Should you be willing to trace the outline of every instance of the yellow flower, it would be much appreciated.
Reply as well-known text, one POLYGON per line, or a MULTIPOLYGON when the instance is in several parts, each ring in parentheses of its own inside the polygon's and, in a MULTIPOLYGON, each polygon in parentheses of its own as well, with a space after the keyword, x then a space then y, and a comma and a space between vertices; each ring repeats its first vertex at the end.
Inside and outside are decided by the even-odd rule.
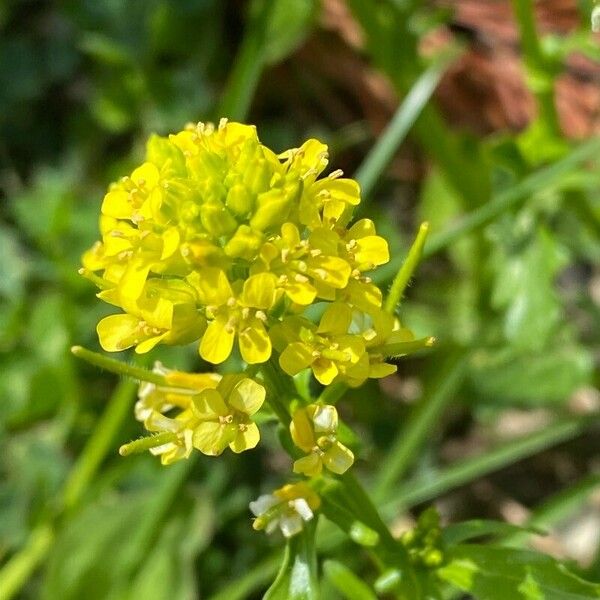
POLYGON ((198 312, 196 304, 196 295, 193 288, 181 280, 152 279, 145 283, 140 297, 133 301, 120 295, 118 287, 99 292, 98 296, 108 302, 125 308, 126 314, 111 315, 102 319, 98 324, 97 330, 102 348, 107 351, 119 351, 134 346, 137 353, 146 353, 159 343, 172 344, 186 344, 198 338, 207 325, 204 317, 198 312))
POLYGON ((323 466, 334 473, 342 474, 348 470, 354 461, 354 456, 351 451, 337 440, 338 416, 337 411, 333 405, 327 405, 312 404, 304 408, 299 409, 294 413, 290 428, 291 436, 296 446, 308 455, 295 461, 293 471, 310 477, 318 475, 322 472, 323 466))
POLYGON ((374 223, 368 219, 361 219, 343 233, 343 252, 341 256, 350 264, 352 269, 348 284, 344 290, 337 295, 338 301, 346 301, 361 310, 369 312, 380 307, 382 303, 382 295, 380 290, 364 273, 372 270, 379 266, 389 262, 389 252, 388 245, 385 239, 377 235, 374 223))
POLYGON ((258 444, 260 437, 258 428, 251 418, 261 407, 265 398, 265 388, 253 380, 241 374, 228 374, 219 379, 206 377, 204 381, 196 381, 192 384, 204 387, 199 392, 189 395, 179 390, 169 393, 159 390, 164 396, 162 405, 154 399, 150 401, 144 395, 144 425, 148 431, 155 433, 172 433, 174 439, 158 447, 150 449, 153 454, 161 456, 162 464, 169 464, 179 459, 188 457, 194 448, 207 455, 218 456, 228 447, 236 454, 253 448, 258 444), (177 407, 183 409, 173 417, 164 414, 177 407), (155 406, 148 406, 153 402, 155 406))
POLYGON ((138 391, 138 399, 134 408, 135 418, 142 423, 154 412, 165 413, 176 408, 184 410, 190 407, 191 397, 205 389, 211 389, 216 388, 221 379, 221 375, 214 373, 189 373, 166 368, 157 360, 153 368, 153 372, 163 376, 166 381, 166 385, 162 386, 149 382, 141 382, 138 391))
POLYGON ((257 425, 250 419, 261 407, 265 399, 265 388, 251 379, 235 375, 225 375, 215 390, 206 389, 192 399, 191 412, 199 422, 194 429, 192 440, 193 446, 207 455, 220 455, 227 446, 234 452, 239 453, 253 448, 259 443, 260 435, 257 425))
POLYGON ((206 315, 209 320, 209 324, 202 338, 199 349, 200 354, 204 360, 217 364, 227 359, 232 351, 234 341, 237 335, 240 351, 243 359, 250 364, 266 362, 271 354, 271 341, 266 329, 267 316, 265 312, 271 308, 275 300, 276 285, 276 277, 269 273, 256 274, 245 280, 239 292, 234 291, 223 271, 218 269, 205 269, 196 277, 188 279, 195 284, 201 301, 206 307, 206 315))
POLYGON ((369 374, 369 363, 364 340, 361 335, 348 333, 352 318, 352 310, 347 304, 333 303, 328 306, 317 327, 306 319, 291 317, 285 320, 275 334, 282 351, 279 360, 280 367, 291 376, 310 366, 318 381, 324 385, 328 385, 338 378, 347 381, 365 380, 369 374))
POLYGON ((304 481, 293 484, 288 484, 276 490, 271 494, 262 495, 256 500, 250 503, 250 509, 256 517, 252 525, 255 530, 264 530, 270 535, 278 526, 285 537, 289 538, 299 533, 303 527, 303 523, 312 520, 315 511, 319 508, 321 501, 318 495, 304 481))
POLYGON ((275 236, 261 248, 260 256, 262 263, 257 264, 256 269, 264 269, 278 276, 277 287, 282 289, 292 302, 302 306, 310 305, 317 296, 328 298, 335 294, 335 289, 344 289, 348 283, 351 267, 344 259, 337 256, 337 235, 330 231, 321 229, 311 232, 307 239, 302 239, 298 228, 295 224, 287 222, 281 227, 281 236, 275 236))

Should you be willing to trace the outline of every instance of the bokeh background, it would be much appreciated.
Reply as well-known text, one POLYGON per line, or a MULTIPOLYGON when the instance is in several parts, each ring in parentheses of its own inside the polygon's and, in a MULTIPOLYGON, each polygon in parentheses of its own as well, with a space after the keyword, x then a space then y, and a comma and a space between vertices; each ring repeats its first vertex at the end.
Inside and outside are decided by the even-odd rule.
MULTIPOLYGON (((262 142, 281 152, 313 135, 330 144, 331 166, 359 176, 367 190, 360 214, 372 217, 389 240, 395 260, 379 281, 385 287, 423 220, 430 220, 434 245, 401 306, 401 319, 420 335, 436 335, 437 348, 400 363, 399 375, 352 393, 341 405, 342 414, 357 431, 362 445, 358 470, 377 495, 395 531, 402 531, 422 508, 434 499, 446 522, 479 517, 538 523, 551 532, 530 542, 544 551, 571 560, 590 579, 600 580, 600 441, 593 424, 599 407, 600 283, 600 46, 589 25, 594 2, 586 0, 253 0, 103 0, 57 1, 9 0, 0 4, 0 563, 0 599, 125 599, 164 600, 258 598, 276 571, 282 542, 251 531, 248 501, 284 481, 290 465, 270 433, 259 450, 239 456, 201 457, 164 469, 150 456, 119 458, 117 447, 142 433, 132 414, 136 386, 75 360, 68 351, 74 343, 98 350, 94 324, 111 310, 96 299, 92 285, 77 274, 81 253, 96 240, 99 208, 106 186, 140 162, 148 134, 176 131, 188 122, 228 116, 257 124, 262 142), (408 134, 388 138, 389 163, 364 167, 402 101, 416 85, 429 102, 404 120, 408 134), (431 408, 426 430, 402 457, 397 452, 406 422, 426 405, 431 408), (440 83, 424 93, 424 72, 440 83)), ((159 349, 149 358, 183 370, 203 368, 193 348, 159 349)), ((368 578, 371 566, 344 543, 329 552, 368 578)), ((325 581, 326 599, 338 597, 325 581)))

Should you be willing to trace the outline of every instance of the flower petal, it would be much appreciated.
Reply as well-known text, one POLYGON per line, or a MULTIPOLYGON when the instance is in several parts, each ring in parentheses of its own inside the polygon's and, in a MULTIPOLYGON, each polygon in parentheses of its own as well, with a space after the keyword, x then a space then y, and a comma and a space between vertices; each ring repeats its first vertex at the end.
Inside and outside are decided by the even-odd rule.
POLYGON ((219 364, 226 360, 231 353, 235 336, 235 331, 227 326, 227 319, 221 317, 213 321, 208 325, 207 329, 202 338, 199 349, 200 355, 203 359, 214 364, 219 364))
POLYGON ((220 393, 214 389, 206 389, 201 392, 192 398, 191 409, 195 417, 201 420, 218 420, 218 416, 225 416, 231 413, 220 393))
POLYGON ((290 427, 290 431, 294 444, 305 452, 310 452, 316 443, 315 437, 313 433, 313 428, 308 414, 306 409, 298 409, 294 413, 290 427))
POLYGON ((234 294, 226 275, 221 269, 210 267, 200 270, 198 279, 194 279, 194 283, 203 304, 219 306, 224 305, 234 294))
POLYGON ((280 503, 280 499, 275 496, 271 494, 266 494, 259 496, 256 500, 249 503, 249 507, 251 511, 255 516, 259 516, 267 512, 271 508, 277 504, 280 503))
POLYGON ((351 273, 351 266, 343 259, 338 257, 321 255, 312 258, 308 264, 308 274, 317 279, 337 289, 342 289, 346 287, 351 273))
POLYGON ((250 416, 256 413, 261 407, 265 400, 266 392, 264 387, 251 379, 247 378, 239 382, 232 391, 228 399, 229 404, 237 410, 250 416))
POLYGON ((338 425, 338 416, 336 408, 332 405, 326 405, 322 406, 317 406, 312 417, 315 432, 321 433, 336 432, 338 425))
POLYGON ((243 360, 250 364, 264 363, 270 358, 272 350, 271 340, 262 322, 258 319, 253 319, 244 330, 239 333, 239 344, 240 350, 243 360))
POLYGON ((322 472, 323 464, 320 456, 315 452, 311 452, 310 454, 295 461, 293 465, 293 472, 299 474, 309 477, 317 476, 322 472))
POLYGON ((121 189, 115 189, 108 192, 104 197, 101 209, 103 215, 109 216, 119 219, 127 219, 131 218, 134 209, 129 201, 129 193, 121 189))
POLYGON ((111 352, 121 351, 138 343, 139 330, 138 329, 140 321, 137 317, 127 314, 117 314, 105 317, 97 324, 97 331, 101 347, 106 351, 111 352))
POLYGON ((294 512, 294 513, 287 515, 282 515, 279 523, 281 531, 286 538, 290 538, 302 531, 303 526, 303 522, 302 518, 299 514, 294 512))
POLYGON ((193 437, 193 446, 206 455, 215 456, 220 455, 235 437, 237 430, 235 424, 227 425, 223 425, 218 422, 210 421, 201 422, 194 430, 193 437))
POLYGON ((279 358, 279 363, 282 369, 289 375, 294 375, 310 365, 313 361, 312 350, 309 346, 301 342, 293 342, 284 349, 279 358))
POLYGON ((352 321, 352 309, 346 304, 340 302, 336 302, 329 305, 323 314, 321 318, 317 332, 321 334, 325 334, 340 335, 347 334, 350 325, 352 321))
POLYGON ((232 451, 236 453, 240 453, 246 450, 255 448, 259 442, 260 438, 260 433, 258 427, 255 423, 251 423, 245 426, 245 429, 239 429, 235 437, 229 446, 232 451))
POLYGON ((244 283, 242 294, 240 300, 246 306, 265 310, 271 308, 275 298, 276 283, 277 279, 272 273, 265 272, 250 276, 244 283))
POLYGON ((312 303, 316 296, 317 292, 316 288, 307 281, 305 282, 292 281, 285 284, 284 290, 287 295, 293 302, 302 306, 307 306, 312 303))
POLYGON ((317 380, 324 385, 330 385, 339 373, 337 366, 334 362, 326 358, 320 357, 313 362, 312 365, 313 372, 317 380))
POLYGON ((354 457, 353 452, 339 442, 336 441, 325 453, 323 457, 323 461, 326 467, 332 472, 338 474, 343 474, 351 467, 354 461, 354 457))

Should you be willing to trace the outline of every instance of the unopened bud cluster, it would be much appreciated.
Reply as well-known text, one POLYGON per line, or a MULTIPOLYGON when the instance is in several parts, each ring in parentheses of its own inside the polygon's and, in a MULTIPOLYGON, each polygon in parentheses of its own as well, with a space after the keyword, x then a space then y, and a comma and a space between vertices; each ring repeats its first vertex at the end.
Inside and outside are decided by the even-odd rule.
POLYGON ((409 558, 414 565, 430 568, 440 567, 444 560, 444 556, 439 515, 433 507, 423 512, 419 517, 416 527, 404 533, 401 538, 402 543, 408 551, 409 558))

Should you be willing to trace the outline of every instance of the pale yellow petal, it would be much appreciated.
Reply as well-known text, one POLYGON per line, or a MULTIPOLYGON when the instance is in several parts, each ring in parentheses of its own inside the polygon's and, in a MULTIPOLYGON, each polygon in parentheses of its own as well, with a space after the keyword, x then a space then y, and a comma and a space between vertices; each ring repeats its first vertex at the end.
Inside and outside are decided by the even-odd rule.
POLYGON ((313 360, 312 351, 310 347, 301 342, 293 342, 284 349, 279 358, 279 364, 284 371, 290 375, 294 375, 310 365, 313 360))
POLYGON ((271 340, 262 322, 257 319, 253 319, 239 335, 239 344, 240 350, 243 360, 249 364, 257 364, 265 362, 270 358, 272 350, 271 340))
POLYGON ((193 437, 193 446, 206 455, 216 456, 221 454, 224 450, 234 439, 237 432, 237 428, 234 424, 228 425, 223 425, 218 422, 210 421, 201 422, 194 430, 193 437))
POLYGON ((106 351, 111 352, 121 351, 138 343, 139 329, 139 318, 128 314, 117 314, 108 316, 102 319, 97 326, 97 331, 101 347, 106 351))
POLYGON ((323 314, 321 318, 317 332, 321 334, 340 335, 347 334, 349 328, 352 320, 352 310, 346 303, 336 302, 329 305, 323 314))
POLYGON ((295 461, 293 465, 293 469, 294 473, 301 474, 310 477, 319 475, 322 471, 323 463, 320 456, 316 453, 311 453, 295 461))
POLYGON ((261 407, 264 402, 266 394, 265 388, 250 378, 245 378, 237 384, 231 393, 228 399, 229 405, 241 412, 251 415, 255 414, 261 407))
POLYGON ((239 429, 234 439, 229 445, 230 449, 235 453, 239 453, 256 447, 260 439, 260 433, 256 423, 250 423, 239 429))
POLYGON ((226 360, 231 353, 235 336, 235 331, 227 325, 227 318, 218 318, 209 324, 202 338, 199 349, 200 355, 203 359, 214 364, 219 364, 226 360))
POLYGON ((274 302, 277 278, 271 273, 265 272, 250 276, 244 283, 241 299, 242 304, 248 307, 266 310, 270 308, 274 302))
POLYGON ((305 408, 295 411, 290 426, 290 432, 294 444, 305 452, 310 452, 316 444, 312 425, 306 410, 305 408))
POLYGON ((339 373, 337 366, 334 362, 326 358, 320 357, 315 360, 312 364, 312 370, 317 380, 324 385, 330 385, 339 373))
POLYGON ((328 469, 334 473, 339 474, 345 473, 352 465, 354 461, 354 456, 351 450, 350 450, 339 442, 335 442, 325 453, 323 457, 323 461, 328 469))
POLYGON ((220 393, 214 389, 207 389, 192 397, 191 409, 194 416, 201 420, 218 420, 218 416, 227 416, 231 412, 228 408, 220 393))

